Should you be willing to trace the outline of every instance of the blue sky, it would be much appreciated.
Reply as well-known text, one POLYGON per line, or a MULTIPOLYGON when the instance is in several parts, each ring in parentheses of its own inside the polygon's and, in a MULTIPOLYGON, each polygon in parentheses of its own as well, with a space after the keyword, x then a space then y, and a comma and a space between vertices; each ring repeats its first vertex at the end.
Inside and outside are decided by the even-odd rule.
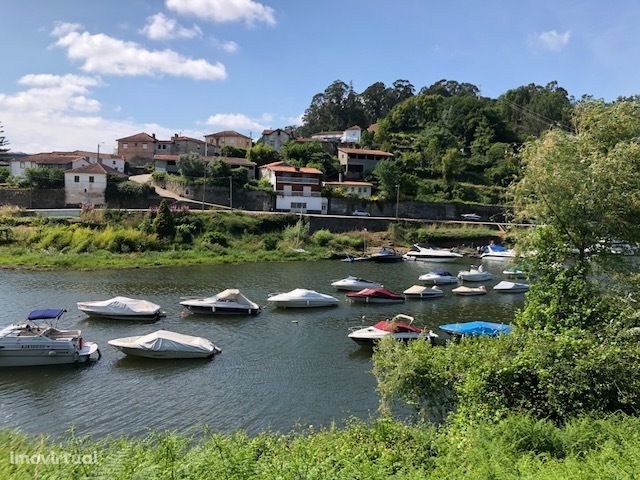
POLYGON ((301 116, 313 96, 337 79, 351 81, 358 92, 375 81, 409 80, 418 88, 444 78, 478 84, 483 95, 494 97, 511 88, 532 82, 543 84, 555 79, 576 98, 586 93, 607 99, 639 93, 636 71, 640 55, 640 4, 630 0, 618 0, 614 7, 602 1, 522 1, 332 0, 316 1, 284 0, 177 0, 45 1, 25 0, 5 3, 0 20, 0 43, 4 48, 0 93, 0 120, 13 149, 30 152, 58 149, 94 149, 99 142, 109 151, 116 138, 143 130, 167 137, 174 132, 197 136, 226 128, 257 135, 262 128, 293 124, 301 116))

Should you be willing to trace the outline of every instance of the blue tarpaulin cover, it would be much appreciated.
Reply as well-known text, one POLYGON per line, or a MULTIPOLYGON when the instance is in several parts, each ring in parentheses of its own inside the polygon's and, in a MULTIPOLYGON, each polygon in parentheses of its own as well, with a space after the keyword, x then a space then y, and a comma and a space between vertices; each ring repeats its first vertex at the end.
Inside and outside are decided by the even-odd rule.
POLYGON ((496 336, 500 334, 508 334, 512 329, 511 325, 494 323, 483 321, 474 321, 470 322, 458 323, 454 324, 440 325, 439 328, 447 332, 462 335, 467 335, 478 336, 483 335, 492 336, 496 336))
POLYGON ((491 245, 487 247, 489 248, 495 252, 503 252, 507 250, 504 246, 498 245, 491 245))
POLYGON ((66 310, 62 309, 46 309, 42 310, 35 310, 30 313, 27 320, 51 319, 55 319, 62 315, 66 310))

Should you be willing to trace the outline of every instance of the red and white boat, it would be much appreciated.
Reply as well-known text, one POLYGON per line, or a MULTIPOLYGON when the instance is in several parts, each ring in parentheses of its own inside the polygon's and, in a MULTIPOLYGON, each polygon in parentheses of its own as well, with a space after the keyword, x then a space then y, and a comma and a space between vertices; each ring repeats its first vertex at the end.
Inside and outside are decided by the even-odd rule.
POLYGON ((385 337, 391 337, 398 340, 407 341, 422 338, 432 342, 439 336, 430 330, 412 325, 414 318, 403 314, 395 315, 392 320, 386 320, 380 321, 373 325, 364 328, 352 327, 351 333, 347 336, 357 343, 367 345, 372 344, 385 337))
POLYGON ((384 288, 366 288, 357 292, 350 292, 346 294, 347 298, 355 302, 368 303, 400 303, 404 302, 404 297, 394 293, 384 288))

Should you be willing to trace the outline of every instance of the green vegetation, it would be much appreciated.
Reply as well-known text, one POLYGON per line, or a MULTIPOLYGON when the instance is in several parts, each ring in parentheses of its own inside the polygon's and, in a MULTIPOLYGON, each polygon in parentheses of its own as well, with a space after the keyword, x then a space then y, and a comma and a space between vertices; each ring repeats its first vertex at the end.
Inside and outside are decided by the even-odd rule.
POLYGON ((64 188, 64 170, 56 168, 40 167, 25 168, 25 183, 32 188, 41 189, 45 189, 64 188))
POLYGON ((618 415, 597 420, 585 418, 573 420, 561 427, 522 415, 513 415, 495 423, 483 421, 466 426, 456 424, 439 428, 425 425, 408 426, 385 419, 373 421, 370 425, 355 421, 343 429, 332 428, 286 435, 264 433, 254 437, 239 433, 228 435, 205 433, 197 438, 171 433, 155 434, 143 439, 127 438, 98 441, 75 437, 64 444, 54 440, 29 437, 21 433, 9 431, 0 432, 0 477, 13 479, 54 478, 61 480, 82 478, 147 479, 192 479, 217 478, 245 480, 250 479, 411 479, 531 479, 610 479, 633 478, 640 469, 640 418, 618 415), (17 455, 41 455, 45 458, 52 454, 60 456, 67 454, 79 463, 39 464, 19 464, 17 455), (80 464, 84 454, 87 464, 80 464), (15 464, 10 463, 12 452, 15 464))

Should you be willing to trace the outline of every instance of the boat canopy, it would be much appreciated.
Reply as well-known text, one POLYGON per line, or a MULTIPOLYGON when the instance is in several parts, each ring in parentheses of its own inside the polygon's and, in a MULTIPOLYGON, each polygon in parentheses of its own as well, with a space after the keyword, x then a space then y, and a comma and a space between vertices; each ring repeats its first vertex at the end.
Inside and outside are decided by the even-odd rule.
POLYGON ((52 319, 56 319, 67 311, 64 309, 44 309, 42 310, 35 310, 31 312, 28 316, 28 320, 52 319))
POLYGON ((374 328, 387 332, 395 333, 406 332, 422 333, 423 329, 412 325, 406 322, 390 321, 380 321, 374 324, 374 328))
POLYGON ((507 250, 504 246, 500 245, 488 245, 487 248, 488 249, 494 252, 506 252, 507 250))
POLYGON ((441 276, 452 276, 450 272, 446 270, 442 269, 436 269, 432 271, 432 273, 441 276))
POLYGON ((494 323, 483 321, 473 321, 469 322, 452 324, 440 325, 439 328, 449 333, 461 335, 480 336, 484 335, 489 336, 496 336, 500 334, 506 334, 510 333, 512 329, 511 325, 494 323))
POLYGON ((237 289, 226 289, 215 296, 216 299, 220 301, 234 302, 243 305, 251 306, 256 305, 249 300, 237 289))

